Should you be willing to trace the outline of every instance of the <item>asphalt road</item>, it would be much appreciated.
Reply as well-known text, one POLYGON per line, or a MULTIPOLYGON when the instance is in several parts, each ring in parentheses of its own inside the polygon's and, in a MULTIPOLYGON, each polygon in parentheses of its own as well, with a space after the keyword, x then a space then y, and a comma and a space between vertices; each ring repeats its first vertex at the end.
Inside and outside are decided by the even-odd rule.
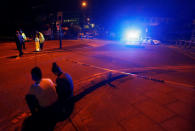
POLYGON ((84 82, 88 82, 91 78, 95 79, 99 75, 105 74, 112 71, 127 73, 132 73, 137 75, 151 77, 157 79, 166 81, 168 84, 177 85, 182 85, 183 88, 193 88, 195 84, 194 75, 195 77, 195 55, 177 48, 160 45, 158 46, 145 46, 145 48, 132 47, 126 46, 122 43, 113 41, 91 40, 68 40, 63 42, 63 49, 58 49, 59 45, 59 41, 46 41, 44 47, 44 52, 34 52, 34 42, 25 43, 27 48, 24 52, 24 56, 19 59, 16 58, 18 52, 17 52, 15 43, 1 43, 0 46, 0 96, 0 129, 6 129, 9 125, 17 122, 16 117, 24 115, 24 112, 29 112, 28 108, 25 102, 24 97, 33 81, 31 80, 30 71, 34 66, 38 66, 42 69, 43 77, 47 77, 55 81, 55 77, 51 71, 52 62, 56 62, 59 64, 63 71, 69 73, 73 79, 75 87, 74 91, 79 93, 80 87, 80 83, 84 82))

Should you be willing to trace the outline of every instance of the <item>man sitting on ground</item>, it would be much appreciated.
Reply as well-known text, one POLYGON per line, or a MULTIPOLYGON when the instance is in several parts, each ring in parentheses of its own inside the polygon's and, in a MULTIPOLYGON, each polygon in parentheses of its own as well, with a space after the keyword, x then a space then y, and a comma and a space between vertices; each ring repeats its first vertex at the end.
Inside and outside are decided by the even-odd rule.
POLYGON ((51 108, 57 101, 57 95, 55 87, 55 85, 52 81, 51 79, 47 78, 42 78, 42 73, 39 67, 34 67, 31 71, 32 80, 36 81, 35 82, 30 88, 30 89, 27 95, 26 96, 26 100, 28 105, 30 109, 32 114, 33 114, 42 110, 51 108))
POLYGON ((71 76, 67 73, 62 72, 62 71, 59 66, 55 63, 53 63, 52 68, 52 72, 57 76, 56 81, 56 89, 58 96, 60 102, 63 103, 64 103, 70 100, 71 98, 72 100, 73 94, 73 82, 71 76))

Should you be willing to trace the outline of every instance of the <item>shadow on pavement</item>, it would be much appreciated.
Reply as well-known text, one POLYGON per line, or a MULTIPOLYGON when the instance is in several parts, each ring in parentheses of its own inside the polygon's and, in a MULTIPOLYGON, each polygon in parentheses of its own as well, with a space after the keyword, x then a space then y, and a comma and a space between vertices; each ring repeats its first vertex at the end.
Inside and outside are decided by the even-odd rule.
POLYGON ((9 59, 13 59, 17 57, 17 55, 12 56, 6 57, 9 59))
MULTIPOLYGON (((114 86, 112 87, 116 87, 110 83, 113 81, 127 76, 129 75, 120 75, 115 77, 114 77, 108 80, 104 80, 86 89, 82 92, 75 96, 73 98, 70 103, 69 103, 62 108, 56 112, 51 112, 53 111, 48 112, 46 111, 37 113, 37 114, 29 116, 29 117, 24 120, 21 131, 53 131, 57 122, 63 121, 69 118, 72 113, 74 109, 74 103, 78 101, 87 95, 91 93, 97 89, 103 86, 104 85, 108 84, 114 86), (66 110, 63 110, 64 109, 66 110)), ((58 109, 58 104, 57 107, 58 109)))
POLYGON ((69 102, 68 104, 61 106, 59 106, 59 103, 55 103, 52 107, 51 109, 45 109, 41 111, 26 118, 23 122, 22 126, 21 131, 53 131, 57 122, 63 121, 69 118, 69 117, 72 113, 74 108, 74 104, 73 102, 69 102))
POLYGON ((129 76, 127 75, 120 75, 115 77, 114 77, 108 80, 105 80, 98 83, 93 86, 90 87, 84 90, 84 91, 73 97, 73 101, 76 102, 78 101, 87 95, 91 93, 97 89, 101 87, 103 87, 101 86, 108 84, 113 86, 110 86, 115 88, 115 86, 111 84, 111 82, 124 77, 129 76))
POLYGON ((13 49, 10 50, 19 50, 15 48, 13 49))

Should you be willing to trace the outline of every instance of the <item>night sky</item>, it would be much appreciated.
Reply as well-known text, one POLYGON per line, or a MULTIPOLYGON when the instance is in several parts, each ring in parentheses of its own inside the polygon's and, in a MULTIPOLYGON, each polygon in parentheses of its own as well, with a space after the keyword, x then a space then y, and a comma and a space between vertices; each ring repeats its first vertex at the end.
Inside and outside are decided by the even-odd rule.
MULTIPOLYGON (((88 8, 88 13, 95 17, 97 21, 108 23, 112 22, 118 19, 126 18, 128 16, 142 16, 177 17, 190 17, 194 16, 195 8, 195 0, 88 0, 89 5, 88 8)), ((11 0, 6 0, 0 4, 1 27, 1 33, 7 27, 12 28, 18 24, 26 23, 30 23, 34 18, 35 14, 38 12, 50 12, 60 10, 72 12, 73 11, 80 11, 80 0, 18 0, 14 2, 11 0)))

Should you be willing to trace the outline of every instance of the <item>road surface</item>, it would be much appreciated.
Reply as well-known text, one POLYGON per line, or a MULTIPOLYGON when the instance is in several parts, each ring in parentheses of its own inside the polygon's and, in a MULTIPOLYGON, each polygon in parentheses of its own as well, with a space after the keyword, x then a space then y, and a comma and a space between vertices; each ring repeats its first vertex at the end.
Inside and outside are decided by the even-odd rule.
MULTIPOLYGON (((157 46, 145 46, 145 48, 132 47, 126 46, 122 43, 113 41, 93 40, 67 40, 63 42, 63 48, 59 50, 59 41, 46 41, 44 47, 44 51, 40 52, 34 52, 35 47, 33 42, 26 42, 26 50, 24 50, 24 56, 19 59, 16 57, 18 53, 14 42, 0 44, 0 92, 0 130, 10 130, 20 123, 28 115, 29 111, 24 99, 25 95, 28 91, 30 86, 33 82, 31 79, 30 72, 33 67, 38 66, 42 69, 43 77, 47 77, 55 81, 55 77, 51 71, 52 62, 57 62, 63 70, 71 75, 73 79, 75 87, 74 91, 76 95, 84 89, 84 85, 91 85, 102 78, 106 78, 110 75, 119 73, 124 74, 135 75, 138 79, 134 78, 128 79, 129 83, 136 87, 138 86, 143 88, 142 92, 153 86, 157 83, 157 86, 161 87, 163 85, 158 85, 158 80, 164 82, 167 86, 175 88, 179 90, 189 90, 193 93, 195 82, 194 75, 195 77, 195 56, 193 53, 189 53, 176 48, 161 45, 157 46)), ((103 96, 107 94, 115 85, 109 85, 113 87, 103 89, 90 93, 91 99, 80 100, 75 110, 91 114, 89 113, 96 108, 94 101, 99 101, 100 106, 99 110, 96 110, 97 114, 102 111, 101 109, 108 107, 101 104, 103 100, 103 96), (78 109, 85 103, 88 108, 81 110, 78 109)), ((98 129, 114 129, 115 126, 111 127, 112 126, 104 127, 103 120, 107 118, 102 117, 96 120, 102 121, 102 123, 94 124, 92 116, 85 114, 82 118, 78 118, 75 115, 75 122, 77 125, 78 130, 89 130, 94 128, 98 129), (98 127, 103 127, 105 128, 96 128, 98 127)), ((63 124, 64 126, 57 125, 56 130, 68 129, 77 130, 75 127, 68 124, 63 124)), ((122 104, 116 97, 114 102, 109 98, 105 98, 105 102, 109 105, 110 108, 118 108, 108 103, 113 102, 122 104)), ((135 129, 132 127, 125 126, 124 122, 116 127, 116 131, 120 127, 121 130, 135 129)), ((123 101, 128 100, 131 93, 126 94, 124 90, 120 90, 118 91, 125 96, 123 101)), ((145 120, 142 115, 138 115, 137 121, 145 120)), ((118 85, 125 83, 125 79, 115 83, 118 85)), ((162 124, 159 129, 170 129, 162 124)), ((127 111, 137 112, 130 107, 127 111)), ((155 121, 159 122, 164 117, 162 116, 155 121)), ((112 120, 108 124, 115 125, 112 120)), ((177 97, 171 102, 174 102, 179 99, 177 97)), ((138 95, 141 100, 146 100, 139 95, 138 95)), ((163 104, 167 100, 160 100, 163 104)), ((175 115, 170 115, 171 119, 175 115)), ((155 125, 153 129, 158 129, 155 125)), ((111 92, 114 94, 117 92, 111 92)), ((98 116, 94 116, 95 119, 98 116)))

